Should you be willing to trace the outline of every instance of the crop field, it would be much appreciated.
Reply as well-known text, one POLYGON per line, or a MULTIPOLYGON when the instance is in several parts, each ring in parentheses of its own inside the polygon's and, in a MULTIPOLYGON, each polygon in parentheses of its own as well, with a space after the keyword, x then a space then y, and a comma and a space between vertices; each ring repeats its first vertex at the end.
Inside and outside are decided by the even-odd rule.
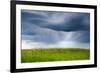
POLYGON ((21 52, 21 62, 24 63, 38 62, 42 62, 57 61, 66 61, 81 60, 86 60, 90 59, 90 50, 88 49, 72 48, 48 48, 42 49, 44 48, 37 48, 39 49, 35 48, 37 49, 34 48, 32 49, 22 49, 21 52))

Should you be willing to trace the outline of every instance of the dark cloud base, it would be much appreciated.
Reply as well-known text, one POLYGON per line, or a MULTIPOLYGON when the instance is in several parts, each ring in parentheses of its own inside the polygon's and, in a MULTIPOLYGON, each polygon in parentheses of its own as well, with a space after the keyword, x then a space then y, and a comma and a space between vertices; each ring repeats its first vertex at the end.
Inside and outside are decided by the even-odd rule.
POLYGON ((22 35, 22 40, 29 40, 35 42, 41 42, 47 44, 51 44, 56 43, 61 41, 70 42, 70 41, 81 43, 90 43, 90 14, 88 13, 82 13, 70 12, 72 13, 68 12, 61 12, 47 11, 43 11, 21 10, 21 21, 22 33, 21 31, 22 35))

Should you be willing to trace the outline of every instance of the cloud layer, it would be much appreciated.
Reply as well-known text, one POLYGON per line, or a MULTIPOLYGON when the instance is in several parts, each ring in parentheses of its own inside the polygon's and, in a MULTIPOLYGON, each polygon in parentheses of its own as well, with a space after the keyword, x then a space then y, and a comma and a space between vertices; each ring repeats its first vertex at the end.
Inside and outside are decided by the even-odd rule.
POLYGON ((90 30, 90 17, 89 13, 83 13, 67 12, 63 12, 47 11, 40 11, 26 10, 22 10, 21 13, 21 18, 22 30, 21 34, 22 32, 22 48, 29 48, 46 47, 63 47, 61 48, 66 47, 66 48, 69 47, 73 47, 77 48, 75 47, 82 48, 89 48, 90 38, 90 32, 89 34, 90 30))

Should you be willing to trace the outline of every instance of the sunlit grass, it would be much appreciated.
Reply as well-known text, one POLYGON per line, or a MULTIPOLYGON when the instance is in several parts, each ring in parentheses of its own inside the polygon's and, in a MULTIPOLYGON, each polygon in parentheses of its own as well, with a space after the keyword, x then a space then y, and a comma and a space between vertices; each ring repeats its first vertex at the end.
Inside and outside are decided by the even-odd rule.
POLYGON ((56 61, 65 61, 80 60, 88 60, 90 57, 90 50, 88 49, 72 48, 47 48, 45 49, 41 48, 37 49, 33 48, 35 49, 22 49, 21 52, 21 62, 24 63, 37 62, 41 62, 56 61))

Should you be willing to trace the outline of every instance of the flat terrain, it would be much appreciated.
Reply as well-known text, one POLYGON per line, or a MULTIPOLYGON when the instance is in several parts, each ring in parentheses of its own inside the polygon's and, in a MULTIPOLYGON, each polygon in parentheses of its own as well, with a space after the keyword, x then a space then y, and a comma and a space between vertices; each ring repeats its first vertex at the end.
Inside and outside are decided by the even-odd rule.
POLYGON ((44 48, 41 48, 37 49, 22 49, 21 52, 21 62, 24 63, 37 62, 41 62, 56 61, 65 61, 80 60, 88 60, 90 57, 90 50, 88 49, 72 48, 50 48, 42 49, 44 48))

